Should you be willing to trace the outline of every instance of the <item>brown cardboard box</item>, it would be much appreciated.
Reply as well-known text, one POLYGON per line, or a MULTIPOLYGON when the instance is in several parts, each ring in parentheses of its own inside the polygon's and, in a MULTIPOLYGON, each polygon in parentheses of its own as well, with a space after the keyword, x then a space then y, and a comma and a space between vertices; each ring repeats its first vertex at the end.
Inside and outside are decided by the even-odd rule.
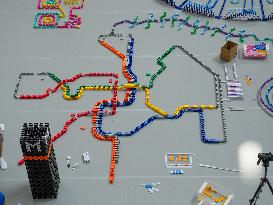
POLYGON ((231 41, 228 41, 221 49, 221 51, 220 58, 225 61, 229 61, 228 62, 232 60, 236 57, 237 53, 237 50, 238 44, 235 43, 231 41))

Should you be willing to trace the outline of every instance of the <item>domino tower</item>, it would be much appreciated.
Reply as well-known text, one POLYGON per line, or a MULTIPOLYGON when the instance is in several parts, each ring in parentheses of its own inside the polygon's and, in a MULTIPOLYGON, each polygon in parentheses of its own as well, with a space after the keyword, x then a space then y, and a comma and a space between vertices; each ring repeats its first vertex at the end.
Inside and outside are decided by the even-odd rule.
POLYGON ((20 142, 28 175, 30 185, 32 193, 33 199, 40 199, 57 198, 60 180, 59 175, 58 168, 52 143, 51 142, 51 137, 49 125, 48 123, 24 123, 23 128, 21 134, 20 142))

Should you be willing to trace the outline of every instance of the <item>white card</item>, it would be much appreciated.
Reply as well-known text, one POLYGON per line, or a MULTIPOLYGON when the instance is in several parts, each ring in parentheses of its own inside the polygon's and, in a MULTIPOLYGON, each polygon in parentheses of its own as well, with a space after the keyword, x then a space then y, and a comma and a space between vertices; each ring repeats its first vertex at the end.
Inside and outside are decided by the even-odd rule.
POLYGON ((5 124, 0 124, 0 128, 2 132, 3 131, 5 130, 4 125, 5 124))

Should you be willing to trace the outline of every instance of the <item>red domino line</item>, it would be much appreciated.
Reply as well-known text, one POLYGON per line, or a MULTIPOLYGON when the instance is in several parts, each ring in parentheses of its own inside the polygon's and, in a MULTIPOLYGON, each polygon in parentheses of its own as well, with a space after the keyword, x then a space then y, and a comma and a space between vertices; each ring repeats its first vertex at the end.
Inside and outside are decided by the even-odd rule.
MULTIPOLYGON (((112 145, 111 160, 109 177, 109 181, 111 184, 114 182, 115 174, 115 169, 116 163, 115 158, 117 149, 116 144, 117 144, 117 140, 116 136, 104 136, 97 133, 96 127, 96 123, 98 118, 99 106, 103 103, 110 103, 106 100, 102 100, 97 102, 91 111, 82 112, 77 114, 71 114, 71 118, 66 122, 62 130, 55 135, 51 140, 52 144, 58 139, 67 133, 69 126, 80 118, 84 116, 88 116, 89 114, 93 114, 92 121, 92 125, 91 132, 95 138, 101 141, 111 141, 112 145)), ((38 95, 22 95, 18 98, 23 99, 43 99, 49 96, 49 93, 55 93, 63 84, 76 81, 78 79, 85 76, 112 76, 118 79, 118 73, 90 73, 84 74, 80 73, 69 79, 65 79, 60 82, 54 89, 48 88, 44 94, 38 95)), ((122 70, 123 74, 129 83, 132 79, 132 77, 127 69, 126 62, 126 56, 105 42, 100 40, 99 42, 105 47, 122 59, 122 70)), ((118 84, 118 80, 115 80, 113 88, 113 98, 111 99, 112 105, 112 115, 116 114, 117 100, 118 84)), ((129 99, 131 94, 130 91, 132 89, 127 89, 126 91, 125 102, 129 99)), ((18 163, 18 165, 24 165, 24 159, 21 159, 18 163)))

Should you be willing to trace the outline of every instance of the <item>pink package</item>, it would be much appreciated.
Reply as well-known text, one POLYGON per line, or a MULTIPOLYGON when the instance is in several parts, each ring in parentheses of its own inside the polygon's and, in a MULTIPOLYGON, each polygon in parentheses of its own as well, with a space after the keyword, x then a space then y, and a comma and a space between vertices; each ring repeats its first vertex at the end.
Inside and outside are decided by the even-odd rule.
POLYGON ((268 54, 269 50, 269 44, 267 44, 263 42, 258 42, 260 43, 250 44, 251 43, 244 44, 244 48, 243 50, 245 59, 246 58, 266 58, 268 54))

